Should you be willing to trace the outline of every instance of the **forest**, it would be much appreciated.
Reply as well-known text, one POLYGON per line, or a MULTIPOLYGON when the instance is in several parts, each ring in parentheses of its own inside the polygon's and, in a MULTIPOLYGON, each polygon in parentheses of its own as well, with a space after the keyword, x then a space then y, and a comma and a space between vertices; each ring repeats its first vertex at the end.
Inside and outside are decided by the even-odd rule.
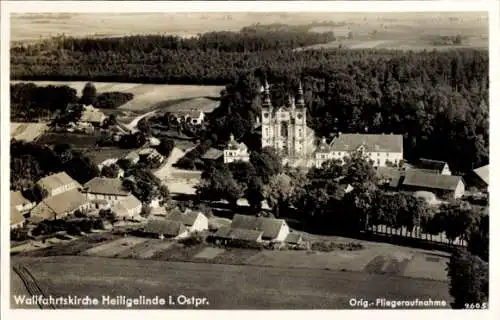
MULTIPOLYGON (((341 49, 294 51, 292 47, 298 47, 305 41, 326 41, 330 35, 311 33, 304 29, 276 25, 247 27, 238 32, 214 32, 187 39, 170 36, 137 36, 117 38, 85 39, 59 38, 48 43, 11 48, 12 77, 16 79, 87 80, 102 81, 227 85, 220 108, 214 112, 205 140, 209 139, 215 144, 225 143, 230 133, 249 142, 250 149, 259 149, 251 129, 256 117, 259 113, 259 90, 264 78, 271 82, 274 105, 282 104, 286 95, 296 90, 299 80, 303 83, 309 123, 318 136, 330 136, 337 132, 398 133, 404 135, 405 158, 412 160, 421 157, 447 161, 453 171, 459 174, 488 163, 489 135, 489 73, 488 51, 468 49, 444 51, 352 50, 341 49)), ((202 145, 206 149, 213 143, 207 142, 202 145)))

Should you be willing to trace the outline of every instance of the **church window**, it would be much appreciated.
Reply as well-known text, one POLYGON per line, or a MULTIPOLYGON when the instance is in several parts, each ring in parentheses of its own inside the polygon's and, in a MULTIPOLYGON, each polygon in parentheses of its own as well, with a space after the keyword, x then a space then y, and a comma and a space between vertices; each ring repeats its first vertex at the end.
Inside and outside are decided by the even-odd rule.
POLYGON ((300 119, 298 120, 302 119, 302 114, 300 113, 298 114, 297 115, 297 119, 300 119))
POLYGON ((269 117, 269 113, 265 112, 263 115, 264 118, 268 118, 269 117))
POLYGON ((285 121, 284 120, 281 124, 281 136, 285 138, 289 137, 288 136, 288 123, 285 121))

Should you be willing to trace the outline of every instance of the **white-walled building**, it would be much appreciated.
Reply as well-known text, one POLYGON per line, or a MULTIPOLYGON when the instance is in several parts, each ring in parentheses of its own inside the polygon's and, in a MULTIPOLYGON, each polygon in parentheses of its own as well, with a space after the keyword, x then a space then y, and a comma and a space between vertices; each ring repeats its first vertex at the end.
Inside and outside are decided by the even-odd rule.
POLYGON ((323 138, 315 154, 316 166, 318 167, 327 160, 336 159, 343 161, 345 157, 350 155, 352 152, 361 151, 367 155, 370 160, 372 160, 375 167, 384 167, 390 165, 399 165, 403 158, 403 136, 394 134, 345 134, 339 133, 338 137, 333 139, 330 144, 326 144, 326 139, 323 138))
POLYGON ((55 174, 42 178, 37 182, 37 186, 42 190, 47 191, 47 197, 55 196, 66 192, 75 189, 81 188, 81 186, 78 182, 71 178, 68 174, 64 172, 59 173, 55 174))
POLYGON ((224 163, 229 163, 237 161, 245 161, 245 162, 249 161, 250 157, 247 146, 243 143, 239 143, 235 140, 233 135, 231 133, 230 140, 228 146, 224 151, 224 163))
POLYGON ((81 191, 86 195, 88 200, 92 201, 99 200, 103 200, 107 201, 110 205, 114 205, 116 203, 129 196, 130 192, 124 189, 122 184, 122 180, 115 178, 95 177, 85 184, 81 191))

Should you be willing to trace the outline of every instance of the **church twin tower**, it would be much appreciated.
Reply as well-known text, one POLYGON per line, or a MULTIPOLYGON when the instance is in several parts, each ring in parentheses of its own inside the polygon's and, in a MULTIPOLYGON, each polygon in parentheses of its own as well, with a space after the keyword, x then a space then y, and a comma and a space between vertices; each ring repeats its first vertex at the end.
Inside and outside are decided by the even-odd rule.
POLYGON ((262 147, 273 147, 284 158, 288 158, 288 160, 294 160, 307 159, 314 150, 314 131, 307 127, 306 116, 307 113, 303 96, 302 86, 299 82, 297 101, 290 95, 288 100, 288 104, 284 106, 273 107, 270 96, 269 85, 266 80, 264 87, 264 93, 262 107, 262 147))

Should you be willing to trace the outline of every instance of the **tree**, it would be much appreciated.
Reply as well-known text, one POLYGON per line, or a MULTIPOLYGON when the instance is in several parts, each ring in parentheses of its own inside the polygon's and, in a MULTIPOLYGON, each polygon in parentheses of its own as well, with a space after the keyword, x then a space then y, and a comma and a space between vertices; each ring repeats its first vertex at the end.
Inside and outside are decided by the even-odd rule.
POLYGON ((94 105, 96 100, 97 94, 97 90, 93 83, 87 82, 83 89, 82 90, 82 95, 79 102, 85 105, 94 105))
POLYGON ((166 158, 168 158, 170 155, 175 145, 173 140, 171 139, 162 139, 161 138, 160 143, 156 148, 156 149, 160 154, 166 158))
POLYGON ((203 172, 201 181, 196 187, 197 193, 201 200, 202 199, 217 201, 223 199, 228 201, 235 208, 238 199, 243 195, 244 187, 235 180, 227 165, 223 164, 216 166, 210 167, 209 170, 203 172))
POLYGON ((477 214, 472 208, 469 203, 462 201, 456 201, 439 206, 441 207, 436 217, 441 223, 442 231, 446 232, 446 236, 451 243, 458 238, 464 240, 468 239, 468 235, 470 234, 473 227, 474 221, 477 214))
POLYGON ((489 295, 489 268, 488 263, 464 250, 456 250, 452 255, 448 264, 448 276, 450 280, 450 287, 449 291, 454 300, 452 304, 452 309, 462 309, 466 307, 466 305, 487 303, 489 295))
POLYGON ((282 168, 281 161, 279 157, 273 149, 269 147, 264 147, 261 153, 255 152, 250 153, 250 161, 255 169, 257 174, 262 180, 263 183, 265 184, 269 183, 269 179, 273 176, 281 172, 282 168))
POLYGON ((362 151, 354 152, 344 159, 345 162, 342 170, 344 177, 343 181, 344 183, 352 185, 353 187, 362 185, 368 183, 375 183, 376 173, 371 162, 366 155, 362 151))
POLYGON ((487 262, 489 261, 489 216, 486 214, 482 214, 475 219, 468 241, 468 250, 473 254, 479 256, 483 260, 487 262))
POLYGON ((291 179, 288 175, 281 173, 270 178, 270 180, 268 184, 264 186, 263 191, 263 196, 265 200, 267 200, 268 205, 272 208, 273 212, 276 217, 280 217, 280 212, 284 209, 288 208, 293 194, 293 185, 291 179))
POLYGON ((112 164, 108 166, 103 166, 101 170, 101 176, 109 178, 118 178, 120 170, 120 167, 116 164, 112 164))

